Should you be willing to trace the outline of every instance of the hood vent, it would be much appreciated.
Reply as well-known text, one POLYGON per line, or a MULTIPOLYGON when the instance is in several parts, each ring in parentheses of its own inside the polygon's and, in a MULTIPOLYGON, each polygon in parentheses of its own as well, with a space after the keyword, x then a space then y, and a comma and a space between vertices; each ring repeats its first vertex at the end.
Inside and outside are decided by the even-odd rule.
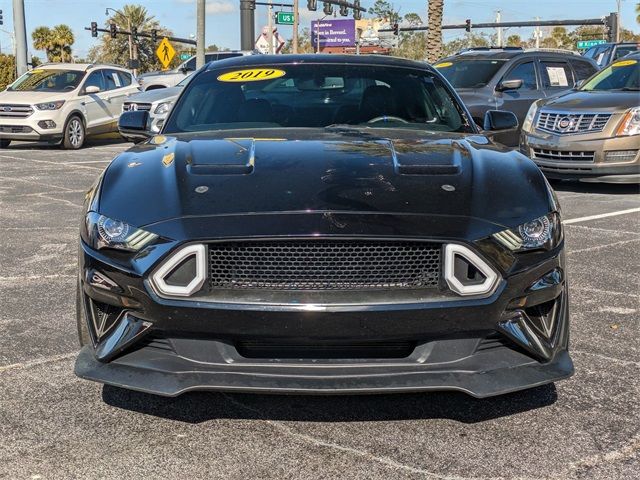
POLYGON ((397 173, 407 175, 455 175, 460 173, 461 169, 461 156, 462 152, 467 153, 463 147, 455 142, 413 142, 404 141, 393 143, 393 157, 395 169, 397 173))
POLYGON ((190 154, 187 159, 188 169, 191 174, 200 175, 245 175, 253 172, 255 160, 255 143, 253 139, 230 139, 220 140, 192 140, 189 142, 190 154))

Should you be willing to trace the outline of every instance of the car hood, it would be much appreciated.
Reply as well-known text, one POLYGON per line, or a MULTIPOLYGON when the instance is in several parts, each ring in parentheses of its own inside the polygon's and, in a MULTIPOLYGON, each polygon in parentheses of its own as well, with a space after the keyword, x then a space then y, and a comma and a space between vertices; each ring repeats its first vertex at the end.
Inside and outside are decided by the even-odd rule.
POLYGON ((600 111, 610 113, 617 111, 623 111, 638 106, 638 91, 596 91, 586 92, 578 91, 545 101, 541 108, 552 110, 573 111, 600 111))
POLYGON ((152 103, 158 101, 174 101, 181 92, 184 87, 171 87, 169 88, 163 88, 151 90, 143 92, 138 92, 129 96, 126 101, 145 103, 152 103))
POLYGON ((39 103, 50 102, 61 100, 67 100, 69 97, 68 92, 63 93, 59 92, 44 92, 22 91, 4 91, 0 93, 0 103, 30 104, 31 105, 39 103))
POLYGON ((170 220, 236 216, 247 222, 248 216, 303 214, 329 215, 336 213, 379 216, 391 214, 399 218, 414 218, 405 225, 415 225, 417 216, 434 219, 442 226, 458 222, 457 232, 472 219, 502 228, 515 226, 548 213, 552 203, 544 178, 533 162, 518 152, 502 149, 481 136, 418 134, 409 131, 369 134, 359 131, 329 132, 313 130, 284 134, 282 130, 262 131, 261 136, 247 137, 247 130, 215 134, 168 137, 159 136, 122 154, 113 161, 104 173, 95 209, 107 216, 125 221, 136 226, 147 226, 170 220))

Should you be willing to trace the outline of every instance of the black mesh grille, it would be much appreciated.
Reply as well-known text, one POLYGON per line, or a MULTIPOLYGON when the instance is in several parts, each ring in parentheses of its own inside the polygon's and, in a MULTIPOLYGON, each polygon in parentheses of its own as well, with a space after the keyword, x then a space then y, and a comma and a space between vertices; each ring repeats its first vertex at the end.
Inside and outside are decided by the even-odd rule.
POLYGON ((441 250, 438 244, 414 242, 302 240, 298 241, 263 241, 259 242, 215 243, 209 245, 210 267, 210 285, 212 289, 274 290, 366 290, 389 289, 415 289, 437 287, 439 283, 441 250))

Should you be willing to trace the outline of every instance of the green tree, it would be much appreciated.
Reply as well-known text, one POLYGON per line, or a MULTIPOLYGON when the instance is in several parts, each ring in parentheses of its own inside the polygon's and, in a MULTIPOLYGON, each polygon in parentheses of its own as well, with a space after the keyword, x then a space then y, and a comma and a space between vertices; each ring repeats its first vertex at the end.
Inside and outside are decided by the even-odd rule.
POLYGON ((444 6, 444 0, 428 0, 427 4, 428 20, 428 25, 426 46, 427 50, 427 61, 433 63, 442 56, 443 47, 442 36, 442 22, 444 6))
POLYGON ((385 19, 391 24, 395 23, 399 23, 401 18, 400 13, 400 9, 396 9, 394 5, 388 1, 382 0, 376 0, 375 4, 369 9, 369 13, 380 19, 385 19))
MULTIPOLYGON (((154 16, 150 14, 144 6, 129 4, 121 8, 121 13, 113 14, 105 23, 105 27, 109 28, 109 23, 115 23, 119 30, 129 31, 129 21, 132 28, 136 27, 138 32, 149 32, 156 29, 160 38, 171 35, 171 31, 161 26, 154 16)), ((129 57, 129 35, 117 35, 116 38, 111 38, 110 34, 105 34, 100 39, 100 43, 89 50, 88 59, 95 62, 113 63, 127 66, 129 57)), ((163 68, 155 54, 158 45, 152 42, 150 38, 138 37, 133 44, 133 53, 138 59, 140 63, 139 71, 144 72, 163 68)), ((170 68, 181 63, 177 54, 172 61, 170 68)))
MULTIPOLYGON (((298 53, 314 53, 314 49, 311 40, 311 33, 309 28, 304 28, 299 32, 298 37, 298 53)), ((282 50, 284 54, 293 52, 293 44, 292 39, 286 40, 286 42, 282 50)))
POLYGON ((639 25, 640 23, 640 3, 639 1, 636 5, 635 10, 637 15, 636 17, 636 21, 639 25))
POLYGON ((72 61, 72 46, 75 39, 72 31, 70 27, 64 24, 61 24, 51 28, 44 26, 37 27, 32 33, 33 46, 37 50, 45 50, 48 62, 68 62, 72 61))
MULTIPOLYGON (((392 50, 392 55, 417 60, 424 60, 426 53, 426 37, 425 32, 417 31, 419 32, 402 32, 399 39, 398 46, 392 50)), ((403 16, 403 23, 408 26, 416 27, 423 24, 421 17, 415 13, 409 13, 403 16)))
POLYGON ((506 44, 508 46, 512 46, 521 47, 526 46, 526 42, 523 42, 522 38, 518 34, 514 34, 507 37, 506 44))
MULTIPOLYGON (((3 90, 16 79, 16 70, 15 57, 12 55, 0 54, 0 90, 3 90)), ((40 64, 40 60, 36 57, 32 57, 31 62, 31 67, 36 67, 40 64)))
POLYGON ((450 56, 466 48, 477 47, 487 47, 493 44, 492 37, 483 33, 467 33, 462 37, 457 38, 444 44, 443 49, 443 56, 450 56))

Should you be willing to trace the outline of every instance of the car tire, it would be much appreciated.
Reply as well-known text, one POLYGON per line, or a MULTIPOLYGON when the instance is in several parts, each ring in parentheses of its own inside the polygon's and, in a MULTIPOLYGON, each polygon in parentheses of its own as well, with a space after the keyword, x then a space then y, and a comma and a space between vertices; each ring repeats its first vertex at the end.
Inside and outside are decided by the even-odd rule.
POLYGON ((81 148, 83 145, 86 137, 86 133, 84 123, 81 117, 77 115, 72 115, 67 121, 64 129, 62 145, 64 149, 71 149, 75 150, 81 148))
POLYGON ((81 296, 82 294, 80 284, 78 281, 76 288, 76 317, 77 329, 80 347, 84 347, 86 345, 91 344, 91 340, 88 328, 88 323, 84 307, 81 296))
POLYGON ((8 148, 11 142, 11 140, 5 139, 0 139, 0 149, 8 148))

